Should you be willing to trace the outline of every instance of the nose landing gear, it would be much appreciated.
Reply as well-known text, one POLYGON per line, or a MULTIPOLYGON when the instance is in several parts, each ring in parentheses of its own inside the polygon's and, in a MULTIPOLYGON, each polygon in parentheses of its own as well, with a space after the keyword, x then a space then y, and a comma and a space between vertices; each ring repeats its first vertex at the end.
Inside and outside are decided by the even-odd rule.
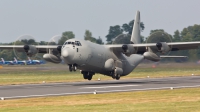
POLYGON ((77 65, 75 64, 71 65, 73 64, 69 64, 69 70, 70 72, 78 70, 77 69, 77 65))
POLYGON ((119 80, 120 78, 120 74, 113 71, 110 73, 110 76, 114 79, 119 80))

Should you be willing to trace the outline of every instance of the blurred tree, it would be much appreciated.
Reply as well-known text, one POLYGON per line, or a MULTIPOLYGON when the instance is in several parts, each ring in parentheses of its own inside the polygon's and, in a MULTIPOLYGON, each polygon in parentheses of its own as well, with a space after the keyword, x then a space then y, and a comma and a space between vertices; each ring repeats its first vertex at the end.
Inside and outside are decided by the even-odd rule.
MULTIPOLYGON (((107 41, 106 39, 107 43, 107 44, 111 44, 114 42, 112 42, 118 35, 123 34, 124 31, 126 35, 127 34, 130 34, 131 36, 133 27, 134 21, 133 19, 132 21, 131 21, 127 24, 128 23, 123 24, 122 27, 120 25, 110 26, 109 31, 107 36, 106 34, 107 41)), ((145 27, 144 26, 143 22, 140 23, 141 31, 144 30, 145 27)), ((126 41, 126 40, 127 39, 123 40, 126 41)), ((143 37, 142 35, 141 37, 143 37)), ((143 38, 142 40, 144 40, 143 38)))
POLYGON ((123 31, 119 25, 114 25, 116 26, 110 26, 109 33, 110 34, 106 35, 107 40, 105 40, 109 43, 107 44, 111 44, 114 38, 123 33, 123 31))
POLYGON ((92 38, 92 33, 88 30, 85 31, 84 40, 88 40, 92 42, 96 43, 97 39, 93 37, 92 38))
POLYGON ((42 41, 41 42, 40 40, 39 45, 47 45, 48 42, 42 41))
POLYGON ((104 44, 104 43, 101 38, 100 36, 97 40, 96 38, 96 43, 99 44, 104 44))
POLYGON ((112 44, 130 44, 130 40, 131 36, 130 34, 122 34, 118 35, 113 41, 112 44))
POLYGON ((180 42, 181 40, 181 36, 179 30, 176 30, 174 33, 173 38, 173 42, 180 42))
POLYGON ((23 40, 19 40, 23 43, 29 45, 37 45, 37 42, 33 39, 21 39, 23 40))
POLYGON ((75 36, 72 31, 66 31, 62 33, 62 37, 58 40, 58 45, 63 45, 64 44, 66 40, 70 39, 75 38, 75 36))

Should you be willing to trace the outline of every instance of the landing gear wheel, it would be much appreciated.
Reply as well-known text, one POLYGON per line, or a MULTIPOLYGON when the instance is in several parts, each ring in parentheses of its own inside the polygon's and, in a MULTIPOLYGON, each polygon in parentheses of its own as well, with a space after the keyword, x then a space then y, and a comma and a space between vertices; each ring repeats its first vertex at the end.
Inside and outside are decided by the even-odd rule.
POLYGON ((116 80, 119 80, 120 78, 120 74, 116 74, 116 80))
POLYGON ((72 65, 69 65, 69 71, 72 72, 72 65))
POLYGON ((78 67, 74 66, 72 67, 73 71, 76 71, 78 69, 76 68, 78 67))
POLYGON ((88 79, 88 72, 84 72, 83 74, 83 78, 86 79, 88 79))
POLYGON ((110 75, 113 79, 115 79, 115 75, 114 72, 111 72, 110 75))
POLYGON ((88 75, 88 80, 91 80, 92 79, 92 75, 88 75))
POLYGON ((88 76, 88 80, 91 80, 93 76, 93 74, 89 73, 88 76))

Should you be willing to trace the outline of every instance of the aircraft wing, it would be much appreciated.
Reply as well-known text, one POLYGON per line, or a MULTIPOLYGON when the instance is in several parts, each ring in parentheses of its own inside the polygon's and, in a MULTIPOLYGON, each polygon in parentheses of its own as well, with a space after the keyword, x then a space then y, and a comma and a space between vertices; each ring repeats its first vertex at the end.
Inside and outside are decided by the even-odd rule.
MULTIPOLYGON (((48 49, 57 49, 58 45, 31 45, 34 46, 38 51, 38 53, 47 53, 48 51, 48 49)), ((11 49, 19 51, 24 51, 24 45, 0 45, 0 49, 11 49)))
MULTIPOLYGON (((142 44, 127 44, 111 45, 104 45, 109 48, 115 52, 123 52, 122 46, 125 45, 127 45, 133 47, 137 52, 137 54, 142 54, 147 51, 148 46, 149 47, 154 50, 155 50, 159 51, 156 49, 158 49, 156 45, 158 43, 146 43, 142 44)), ((170 48, 171 51, 185 50, 190 49, 198 49, 198 48, 200 45, 200 41, 195 41, 197 42, 178 42, 166 43, 170 48)))

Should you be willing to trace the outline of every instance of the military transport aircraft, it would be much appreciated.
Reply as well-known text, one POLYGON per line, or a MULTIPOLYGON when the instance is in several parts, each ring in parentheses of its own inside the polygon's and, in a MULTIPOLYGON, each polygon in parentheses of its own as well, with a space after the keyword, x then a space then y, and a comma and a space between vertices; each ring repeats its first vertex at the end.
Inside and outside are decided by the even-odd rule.
MULTIPOLYGON (((47 61, 55 63, 60 63, 63 59, 66 64, 70 65, 69 66, 69 71, 76 71, 76 69, 80 69, 84 79, 92 80, 93 74, 98 73, 110 76, 114 79, 119 80, 121 76, 125 76, 132 72, 137 65, 144 59, 155 61, 159 61, 162 56, 157 55, 156 53, 166 53, 170 51, 174 51, 190 49, 197 49, 200 45, 200 41, 196 42, 165 42, 149 43, 141 44, 140 31, 140 13, 141 12, 137 11, 135 18, 134 24, 131 37, 131 44, 103 45, 99 45, 88 41, 77 39, 70 39, 65 42, 64 45, 49 45, 45 46, 39 45, 4 45, 0 46, 0 49, 15 49, 19 51, 25 51, 28 56, 32 56, 38 53, 44 53, 43 58, 47 61)), ((167 57, 166 55, 162 57, 167 57)))

